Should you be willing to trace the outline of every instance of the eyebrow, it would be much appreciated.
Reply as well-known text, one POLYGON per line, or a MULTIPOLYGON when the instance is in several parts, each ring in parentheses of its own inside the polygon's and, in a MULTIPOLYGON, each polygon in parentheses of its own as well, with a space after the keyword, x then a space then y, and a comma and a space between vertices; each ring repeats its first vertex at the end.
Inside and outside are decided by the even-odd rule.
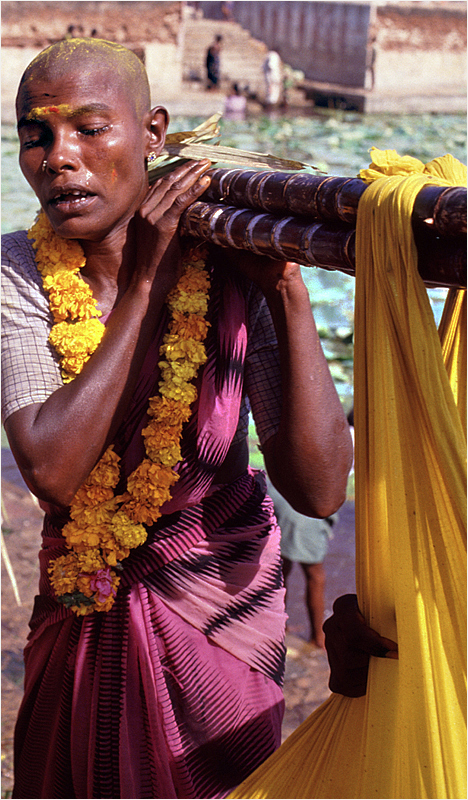
POLYGON ((62 114, 70 118, 72 118, 86 114, 102 112, 109 112, 112 108, 106 104, 97 102, 84 105, 74 109, 66 104, 54 105, 39 107, 35 107, 27 114, 22 116, 18 122, 17 127, 18 130, 26 125, 30 123, 39 123, 44 121, 44 117, 49 114, 58 113, 62 114))

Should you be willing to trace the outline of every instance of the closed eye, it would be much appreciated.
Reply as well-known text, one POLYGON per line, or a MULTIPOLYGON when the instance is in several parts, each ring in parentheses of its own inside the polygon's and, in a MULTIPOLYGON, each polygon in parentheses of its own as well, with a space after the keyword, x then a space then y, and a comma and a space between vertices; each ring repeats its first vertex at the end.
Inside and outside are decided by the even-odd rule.
POLYGON ((32 135, 28 138, 24 138, 21 142, 22 148, 26 149, 30 149, 38 146, 45 147, 48 139, 46 132, 42 130, 42 132, 38 134, 32 135))
POLYGON ((108 129, 109 131, 109 127, 110 126, 107 125, 95 128, 83 129, 80 131, 83 135, 88 136, 97 136, 101 135, 107 131, 108 129))
POLYGON ((36 140, 32 140, 26 141, 22 143, 22 147, 25 149, 30 149, 39 145, 40 143, 40 139, 34 139, 36 140))

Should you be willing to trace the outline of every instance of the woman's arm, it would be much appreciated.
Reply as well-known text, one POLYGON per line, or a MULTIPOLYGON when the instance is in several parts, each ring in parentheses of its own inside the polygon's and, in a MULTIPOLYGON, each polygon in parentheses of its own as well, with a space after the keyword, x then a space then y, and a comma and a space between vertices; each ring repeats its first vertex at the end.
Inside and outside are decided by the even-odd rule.
POLYGON ((311 309, 309 295, 297 264, 278 262, 244 253, 225 251, 232 262, 261 288, 268 304, 278 339, 281 369, 281 417, 278 431, 262 447, 268 475, 278 490, 298 512, 309 516, 322 517, 330 516, 345 501, 347 478, 352 461, 352 443, 348 424, 322 351, 311 309))
POLYGON ((180 273, 177 228, 181 212, 205 190, 206 184, 199 178, 208 165, 191 163, 180 168, 151 189, 137 217, 132 222, 136 229, 137 255, 134 261, 134 269, 123 294, 113 311, 100 344, 77 378, 53 392, 44 403, 29 405, 13 413, 4 423, 13 454, 28 486, 39 498, 57 505, 67 506, 113 438, 129 401, 168 292, 176 282, 180 273))

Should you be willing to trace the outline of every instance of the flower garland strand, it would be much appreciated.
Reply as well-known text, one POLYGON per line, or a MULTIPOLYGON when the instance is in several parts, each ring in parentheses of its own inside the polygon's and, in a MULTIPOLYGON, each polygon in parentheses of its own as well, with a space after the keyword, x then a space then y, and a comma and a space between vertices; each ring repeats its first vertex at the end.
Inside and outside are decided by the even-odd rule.
MULTIPOLYGON (((171 316, 169 327, 160 349, 160 396, 150 397, 148 410, 149 424, 143 429, 146 457, 128 478, 126 490, 122 495, 114 495, 120 478, 119 457, 110 446, 75 495, 70 508, 70 521, 63 527, 63 535, 70 552, 51 561, 49 568, 51 583, 58 600, 79 615, 111 610, 120 580, 121 562, 137 547, 147 540, 147 528, 161 516, 160 507, 171 498, 171 488, 179 478, 173 467, 181 460, 180 442, 184 423, 188 421, 197 393, 193 381, 206 358, 204 342, 209 324, 206 320, 210 283, 206 267, 206 248, 194 247, 183 259, 184 272, 166 300, 171 316)), ((28 234, 36 251, 36 261, 50 305, 54 321, 49 340, 60 356, 63 380, 68 383, 76 377, 101 341, 106 327, 97 319, 101 314, 89 287, 79 273, 87 261, 78 242, 61 238, 54 232, 45 214, 41 212, 28 234)))

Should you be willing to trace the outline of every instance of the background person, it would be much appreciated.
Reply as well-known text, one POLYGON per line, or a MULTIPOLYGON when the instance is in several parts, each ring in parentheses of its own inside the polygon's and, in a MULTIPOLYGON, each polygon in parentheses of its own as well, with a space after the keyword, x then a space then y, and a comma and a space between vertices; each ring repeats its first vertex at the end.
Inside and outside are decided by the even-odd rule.
POLYGON ((267 479, 268 492, 274 503, 275 513, 281 532, 281 553, 285 586, 294 562, 299 563, 305 577, 305 600, 310 626, 309 644, 321 649, 325 649, 325 638, 322 628, 324 620, 325 604, 324 596, 326 577, 323 561, 328 550, 328 543, 332 533, 332 527, 337 518, 337 514, 321 520, 297 513, 267 479))
POLYGON ((267 106, 275 106, 279 104, 281 98, 283 83, 283 77, 282 62, 280 56, 277 51, 269 51, 263 63, 263 71, 265 82, 265 102, 267 106))
POLYGON ((245 117, 247 102, 246 98, 242 93, 237 83, 233 83, 229 95, 226 97, 224 107, 224 116, 227 118, 237 120, 243 120, 245 117))
POLYGON ((217 34, 214 41, 207 50, 206 59, 207 83, 207 87, 209 90, 217 88, 220 80, 220 59, 222 36, 217 34))

